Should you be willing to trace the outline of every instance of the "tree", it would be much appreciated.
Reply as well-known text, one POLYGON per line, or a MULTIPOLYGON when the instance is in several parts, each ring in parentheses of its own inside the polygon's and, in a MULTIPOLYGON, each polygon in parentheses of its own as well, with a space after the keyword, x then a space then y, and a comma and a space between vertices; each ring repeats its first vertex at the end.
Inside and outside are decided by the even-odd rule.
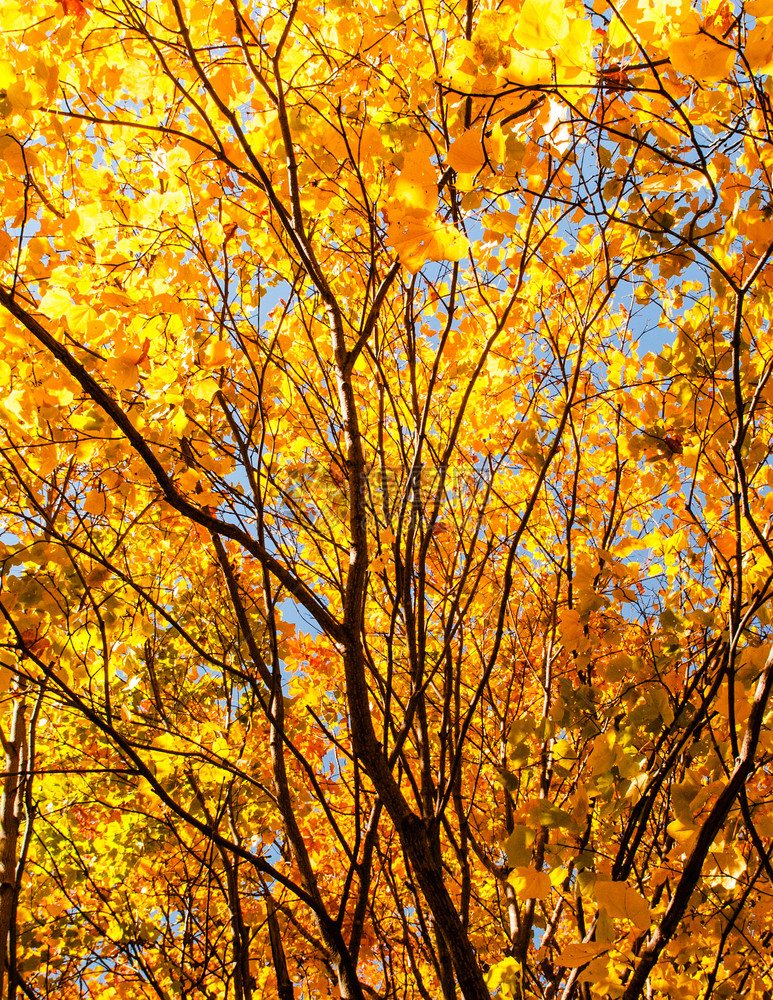
POLYGON ((0 979, 7 997, 413 998, 768 997, 773 991, 771 766, 773 437, 771 316, 773 3, 684 0, 441 2, 210 3, 14 0, 4 5, 0 63, 3 342, 1 587, 4 780, 0 813, 0 979))

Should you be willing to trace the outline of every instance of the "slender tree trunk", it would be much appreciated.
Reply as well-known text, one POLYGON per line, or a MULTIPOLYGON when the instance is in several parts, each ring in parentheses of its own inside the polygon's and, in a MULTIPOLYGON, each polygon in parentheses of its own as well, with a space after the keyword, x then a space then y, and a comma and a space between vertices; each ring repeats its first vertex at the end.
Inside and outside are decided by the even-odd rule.
POLYGON ((23 777, 19 772, 20 761, 24 756, 24 746, 26 739, 26 703, 24 693, 20 692, 15 695, 8 738, 0 731, 5 757, 3 787, 0 799, 0 995, 4 995, 6 978, 10 984, 15 978, 15 970, 9 968, 9 957, 15 949, 11 948, 11 940, 15 934, 16 899, 18 890, 16 878, 18 843, 21 813, 23 808, 23 777))
POLYGON ((278 1000, 294 1000, 294 990, 292 981, 289 974, 281 937, 281 933, 277 917, 275 904, 271 895, 267 893, 266 904, 271 950, 277 982, 277 992, 278 1000))

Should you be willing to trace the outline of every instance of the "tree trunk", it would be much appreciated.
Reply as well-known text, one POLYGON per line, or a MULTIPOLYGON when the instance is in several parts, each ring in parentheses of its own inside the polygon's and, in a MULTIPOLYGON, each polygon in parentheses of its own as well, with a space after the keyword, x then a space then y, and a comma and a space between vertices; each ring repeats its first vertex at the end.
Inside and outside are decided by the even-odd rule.
POLYGON ((16 879, 17 854, 21 812, 23 807, 23 777, 19 772, 19 764, 24 755, 24 745, 26 738, 26 704, 24 694, 18 692, 13 703, 10 731, 8 737, 0 731, 5 757, 4 777, 2 795, 0 799, 0 995, 4 995, 6 975, 10 984, 15 979, 15 970, 9 968, 9 957, 14 951, 11 943, 15 933, 16 900, 18 891, 16 879))

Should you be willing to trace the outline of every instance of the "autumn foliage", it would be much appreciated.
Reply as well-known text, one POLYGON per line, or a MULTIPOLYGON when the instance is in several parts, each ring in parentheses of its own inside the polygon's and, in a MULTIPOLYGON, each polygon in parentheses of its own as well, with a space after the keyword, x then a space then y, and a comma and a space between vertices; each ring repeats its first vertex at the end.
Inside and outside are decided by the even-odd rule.
POLYGON ((773 996, 773 626, 773 262, 773 0, 596 0, 320 0, 197 0, 6 0, 0 14, 0 675, 3 770, 0 810, 0 984, 8 999, 350 1000, 766 998, 773 996))

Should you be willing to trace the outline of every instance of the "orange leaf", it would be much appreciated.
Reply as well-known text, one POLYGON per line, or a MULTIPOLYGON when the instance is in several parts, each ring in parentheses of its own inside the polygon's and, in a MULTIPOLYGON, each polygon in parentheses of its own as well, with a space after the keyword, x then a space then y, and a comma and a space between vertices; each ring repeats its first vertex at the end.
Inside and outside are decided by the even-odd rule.
POLYGON ((469 242, 463 234, 453 226, 442 223, 435 215, 427 219, 406 218, 392 223, 389 228, 388 239, 392 247, 397 251, 401 261, 412 273, 416 273, 426 261, 448 260, 455 261, 461 260, 469 251, 469 242))
POLYGON ((9 258, 13 247, 13 241, 9 235, 4 230, 0 230, 0 260, 5 260, 9 258))
POLYGON ((679 73, 707 82, 721 80, 730 74, 735 58, 735 50, 730 44, 724 44, 705 33, 687 35, 672 41, 668 47, 668 53, 672 63, 679 73))
POLYGON ((469 129, 453 142, 448 151, 447 162, 456 171, 462 173, 475 173, 484 165, 486 156, 480 131, 475 129, 469 129))
POLYGON ((81 0, 62 0, 62 4, 65 16, 70 16, 75 17, 78 22, 85 20, 88 16, 87 8, 81 0))
POLYGON ((560 965, 567 968, 578 968, 586 964, 598 955, 608 949, 608 945, 597 942, 589 942, 585 943, 575 943, 567 945, 562 951, 556 960, 556 964, 560 965))

